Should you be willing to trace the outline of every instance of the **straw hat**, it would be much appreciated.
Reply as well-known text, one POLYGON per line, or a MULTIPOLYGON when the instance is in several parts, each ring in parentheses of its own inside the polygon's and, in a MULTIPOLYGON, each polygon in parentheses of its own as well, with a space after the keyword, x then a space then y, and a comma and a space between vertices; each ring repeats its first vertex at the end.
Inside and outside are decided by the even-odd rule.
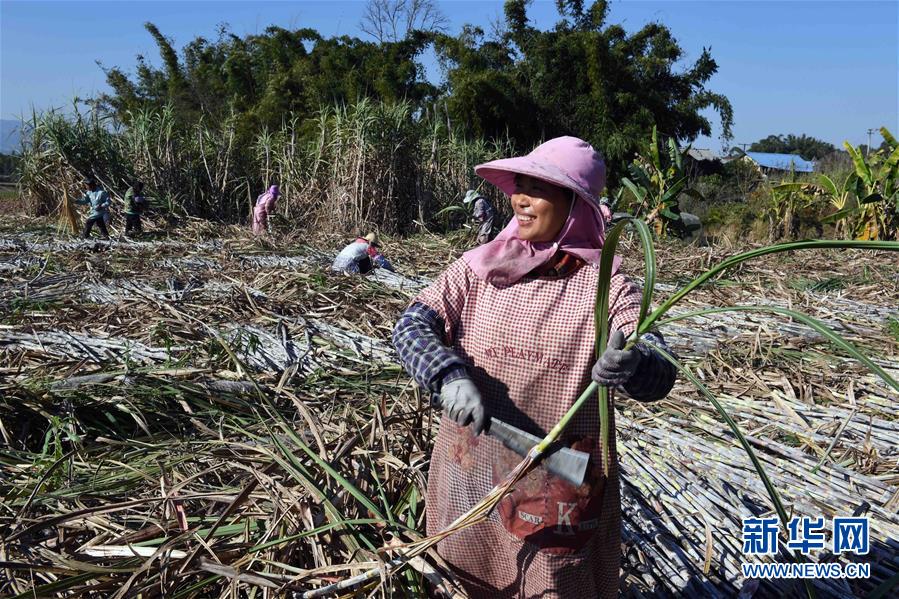
POLYGON ((379 237, 376 232, 372 232, 367 234, 364 238, 367 241, 372 245, 378 247, 380 246, 380 241, 379 237))
POLYGON ((474 190, 468 190, 463 200, 463 204, 469 204, 479 197, 481 194, 474 190))

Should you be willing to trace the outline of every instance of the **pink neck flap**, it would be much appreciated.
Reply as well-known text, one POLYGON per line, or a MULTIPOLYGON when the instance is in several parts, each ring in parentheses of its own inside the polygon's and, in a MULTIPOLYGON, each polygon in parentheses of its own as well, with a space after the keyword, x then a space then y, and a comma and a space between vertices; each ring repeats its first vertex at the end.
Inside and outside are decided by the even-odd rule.
MULTIPOLYGON (((598 211, 589 206, 585 200, 576 196, 567 221, 554 241, 534 243, 520 239, 518 222, 514 217, 493 241, 464 253, 463 258, 478 278, 500 287, 512 285, 534 269, 548 262, 559 250, 580 258, 598 268, 605 235, 605 225, 598 211)), ((621 260, 617 255, 613 261, 613 275, 619 270, 621 260)))

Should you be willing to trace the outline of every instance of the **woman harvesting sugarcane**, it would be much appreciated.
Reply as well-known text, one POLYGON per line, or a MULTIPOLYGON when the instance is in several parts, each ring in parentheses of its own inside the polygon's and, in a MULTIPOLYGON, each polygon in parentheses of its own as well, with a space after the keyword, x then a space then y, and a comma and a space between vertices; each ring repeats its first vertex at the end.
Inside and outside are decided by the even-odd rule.
MULTIPOLYGON (((563 137, 548 141, 526 156, 494 161, 476 167, 476 173, 508 195, 515 216, 496 239, 464 254, 415 299, 397 323, 392 339, 406 368, 414 379, 438 396, 444 414, 431 459, 426 503, 428 535, 437 533, 478 503, 521 459, 492 437, 479 436, 493 416, 541 437, 559 421, 590 381, 621 389, 635 399, 647 401, 662 398, 672 389, 676 370, 647 344, 641 342, 624 351, 625 337, 634 331, 640 309, 641 291, 618 270, 620 258, 614 259, 609 306, 611 337, 607 349, 597 361, 595 354, 594 304, 605 225, 597 198, 605 184, 605 166, 599 154, 582 139, 563 137)), ((598 402, 590 402, 570 421, 562 440, 566 445, 590 453, 592 466, 586 482, 578 488, 538 468, 525 477, 485 521, 449 536, 438 544, 438 550, 473 597, 616 597, 621 551, 621 523, 617 460, 613 436, 607 477, 602 474, 598 402)), ((653 333, 651 341, 665 348, 663 337, 653 333)))

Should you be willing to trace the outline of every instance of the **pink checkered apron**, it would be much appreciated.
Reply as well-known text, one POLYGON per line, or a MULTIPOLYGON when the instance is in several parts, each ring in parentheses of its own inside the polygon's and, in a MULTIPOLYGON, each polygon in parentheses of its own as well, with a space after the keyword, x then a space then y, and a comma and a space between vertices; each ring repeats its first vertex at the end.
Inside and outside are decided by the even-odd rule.
MULTIPOLYGON (((590 382, 590 370, 594 362, 594 305, 598 271, 587 265, 563 279, 524 279, 502 290, 478 279, 462 259, 457 261, 415 300, 432 307, 443 318, 451 346, 469 365, 469 373, 484 396, 489 413, 515 426, 542 436, 553 427, 590 382)), ((592 453, 592 466, 587 483, 577 488, 539 468, 527 476, 485 521, 440 541, 437 551, 454 569, 470 596, 494 599, 509 597, 617 597, 621 549, 621 524, 617 458, 613 436, 609 477, 602 477, 600 464, 598 400, 586 403, 562 436, 567 445, 592 453)), ((476 504, 522 459, 488 435, 474 437, 468 427, 458 427, 450 418, 442 418, 431 460, 426 503, 428 534, 437 533, 476 504)), ((610 304, 611 325, 631 334, 639 314, 640 290, 620 273, 613 277, 610 304)))

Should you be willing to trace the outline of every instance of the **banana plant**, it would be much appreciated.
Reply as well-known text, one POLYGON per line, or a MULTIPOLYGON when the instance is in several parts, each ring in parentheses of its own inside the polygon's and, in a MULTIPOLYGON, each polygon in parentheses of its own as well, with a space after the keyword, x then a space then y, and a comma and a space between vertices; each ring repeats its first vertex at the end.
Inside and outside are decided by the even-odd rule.
POLYGON ((690 186, 689 178, 684 168, 684 158, 689 150, 689 146, 681 152, 673 139, 669 137, 666 155, 660 149, 657 129, 654 125, 648 157, 639 155, 628 168, 630 176, 622 179, 623 183, 637 200, 638 206, 634 213, 638 217, 646 213, 645 222, 651 225, 659 237, 665 237, 675 223, 684 228, 680 215, 679 196, 685 194, 702 200, 702 194, 690 186))
POLYGON ((857 206, 846 208, 829 217, 828 220, 858 215, 853 231, 855 237, 861 239, 896 239, 899 235, 899 143, 885 127, 881 127, 880 131, 887 147, 865 156, 858 149, 844 140, 844 145, 852 160, 856 175, 855 194, 858 199, 857 206))
POLYGON ((827 198, 831 206, 837 210, 835 214, 825 218, 823 222, 833 222, 835 229, 835 237, 839 239, 853 237, 849 219, 845 214, 846 209, 857 208, 854 192, 856 188, 858 176, 856 172, 850 172, 838 186, 832 178, 825 174, 819 175, 819 189, 827 198), (836 218, 831 217, 842 214, 844 215, 836 218))
POLYGON ((800 223, 799 210, 810 205, 819 189, 812 183, 796 181, 795 173, 791 172, 791 181, 771 187, 770 202, 767 209, 767 214, 769 221, 769 233, 770 241, 774 242, 784 238, 797 239, 800 233, 800 223))

